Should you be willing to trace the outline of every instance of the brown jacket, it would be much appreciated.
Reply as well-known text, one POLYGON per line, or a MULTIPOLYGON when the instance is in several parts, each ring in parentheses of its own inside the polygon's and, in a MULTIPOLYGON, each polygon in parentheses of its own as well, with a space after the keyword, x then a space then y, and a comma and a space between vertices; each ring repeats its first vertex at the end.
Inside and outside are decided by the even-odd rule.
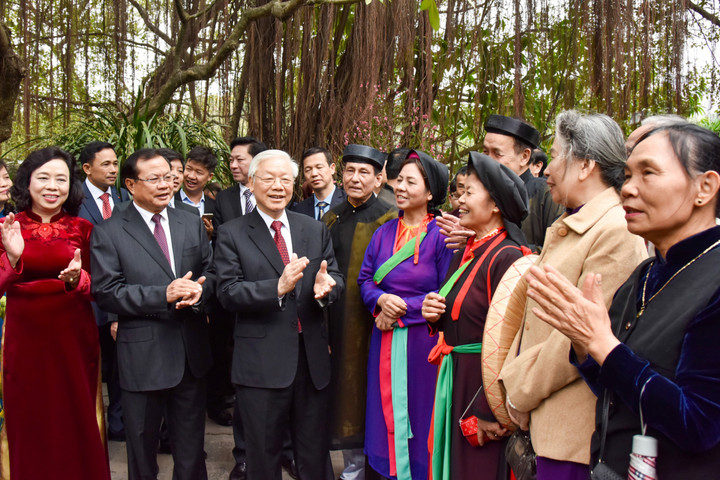
MULTIPOLYGON (((526 279, 515 292, 522 292, 522 302, 526 301, 524 329, 517 333, 501 372, 501 378, 511 403, 520 411, 531 413, 530 426, 532 442, 537 455, 553 459, 590 464, 590 441, 595 425, 595 408, 596 398, 583 381, 575 367, 569 363, 570 340, 531 313, 537 302, 525 298, 526 279), (515 355, 521 340, 520 355, 515 355)), ((536 264, 551 264, 579 287, 589 272, 602 274, 603 291, 606 305, 610 305, 614 293, 647 254, 642 238, 628 232, 619 196, 613 188, 608 188, 584 205, 580 211, 571 216, 564 214, 548 228, 543 250, 536 264)))

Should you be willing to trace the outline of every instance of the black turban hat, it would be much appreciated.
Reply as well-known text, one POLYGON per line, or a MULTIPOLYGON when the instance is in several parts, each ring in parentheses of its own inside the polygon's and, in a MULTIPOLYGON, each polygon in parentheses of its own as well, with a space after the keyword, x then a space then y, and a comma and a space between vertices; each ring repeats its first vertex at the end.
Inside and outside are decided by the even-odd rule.
POLYGON ((493 133, 498 133, 504 135, 511 136, 521 140, 530 145, 534 148, 538 148, 540 140, 540 136, 539 131, 532 126, 520 120, 502 115, 493 114, 489 116, 484 126, 486 132, 493 133))
POLYGON ((344 163, 351 162, 364 163, 372 165, 379 170, 382 170, 385 164, 387 156, 386 154, 374 148, 368 146, 355 144, 349 144, 344 149, 342 157, 344 163))
POLYGON ((414 153, 417 155, 425 173, 432 198, 428 204, 428 209, 430 210, 439 208, 445 201, 447 193, 449 178, 449 172, 446 165, 434 159, 424 152, 417 150, 409 150, 407 157, 408 158, 414 153))

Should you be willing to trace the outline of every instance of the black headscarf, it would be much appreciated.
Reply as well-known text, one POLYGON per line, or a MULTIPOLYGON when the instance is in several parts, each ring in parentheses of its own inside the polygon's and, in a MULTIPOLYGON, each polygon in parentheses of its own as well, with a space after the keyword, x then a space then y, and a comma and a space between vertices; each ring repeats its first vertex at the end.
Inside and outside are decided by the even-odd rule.
POLYGON ((419 158, 421 164, 426 175, 428 184, 432 197, 428 204, 428 210, 435 210, 444 204, 446 198, 449 180, 449 172, 447 166, 440 162, 435 160, 427 154, 419 150, 410 150, 405 158, 409 158, 411 154, 415 153, 419 158))
POLYGON ((499 209, 509 236, 520 245, 527 245, 527 241, 519 228, 522 221, 528 214, 528 196, 523 181, 509 168, 484 154, 476 152, 470 152, 467 165, 468 169, 476 174, 499 209))

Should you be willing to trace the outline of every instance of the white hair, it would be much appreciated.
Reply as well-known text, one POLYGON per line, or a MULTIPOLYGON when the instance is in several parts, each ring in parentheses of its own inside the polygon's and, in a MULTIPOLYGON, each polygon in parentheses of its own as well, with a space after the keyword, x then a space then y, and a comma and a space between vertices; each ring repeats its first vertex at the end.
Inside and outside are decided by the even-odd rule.
POLYGON ((655 128, 660 127, 688 124, 688 120, 679 115, 673 114, 658 114, 660 115, 655 115, 644 118, 641 122, 641 125, 644 126, 648 125, 655 128))
POLYGON ((279 158, 286 161, 289 165, 292 173, 293 179, 297 178, 299 171, 299 167, 296 161, 287 153, 281 150, 265 150, 252 158, 249 168, 249 177, 254 178, 256 172, 261 163, 266 160, 273 158, 279 158))

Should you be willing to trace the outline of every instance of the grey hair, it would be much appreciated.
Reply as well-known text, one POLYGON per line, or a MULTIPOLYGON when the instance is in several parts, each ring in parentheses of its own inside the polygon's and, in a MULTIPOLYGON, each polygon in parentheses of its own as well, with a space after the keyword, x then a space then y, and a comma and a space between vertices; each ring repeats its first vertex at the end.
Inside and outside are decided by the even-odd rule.
POLYGON ((588 160, 594 161, 599 168, 603 182, 619 191, 624 181, 624 172, 627 156, 624 144, 624 135, 618 124, 605 114, 590 114, 584 115, 571 109, 558 114, 555 121, 556 127, 556 138, 560 140, 566 157, 577 161, 588 160))
POLYGON ((640 124, 643 126, 649 125, 655 127, 664 127, 671 126, 689 124, 688 120, 681 116, 674 114, 659 114, 644 118, 640 124))
POLYGON ((266 160, 273 158, 280 158, 286 161, 291 168, 293 179, 296 179, 299 173, 299 167, 296 161, 287 153, 281 150, 266 150, 259 153, 253 157, 249 166, 249 177, 254 178, 256 172, 261 163, 266 160))

